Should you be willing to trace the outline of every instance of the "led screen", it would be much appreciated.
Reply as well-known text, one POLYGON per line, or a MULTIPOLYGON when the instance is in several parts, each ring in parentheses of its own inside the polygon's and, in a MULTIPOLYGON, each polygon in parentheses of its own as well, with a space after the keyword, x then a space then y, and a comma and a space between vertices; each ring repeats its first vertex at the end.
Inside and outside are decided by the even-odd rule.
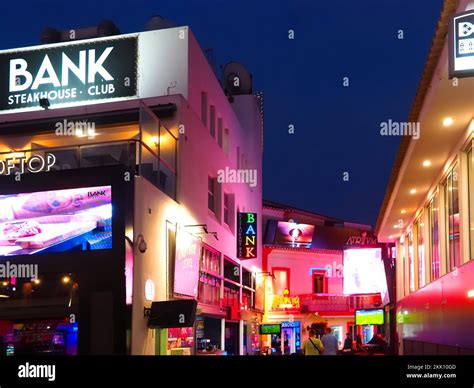
POLYGON ((281 325, 279 324, 261 324, 260 327, 260 334, 264 335, 269 334, 280 334, 281 332, 281 325))
POLYGON ((344 251, 344 268, 343 291, 345 295, 358 294, 386 293, 387 289, 387 285, 384 267, 381 257, 381 248, 370 248, 362 249, 349 249, 344 251))
POLYGON ((92 187, 46 191, 0 196, 0 256, 30 255, 40 253, 63 252, 74 250, 96 250, 112 248, 112 203, 111 186, 92 187))
POLYGON ((281 245, 287 245, 297 247, 310 247, 313 239, 314 225, 304 224, 299 224, 290 222, 278 221, 276 234, 275 239, 275 243, 281 245))
POLYGON ((357 310, 355 315, 356 319, 356 325, 379 325, 384 324, 384 309, 370 309, 368 310, 357 310))

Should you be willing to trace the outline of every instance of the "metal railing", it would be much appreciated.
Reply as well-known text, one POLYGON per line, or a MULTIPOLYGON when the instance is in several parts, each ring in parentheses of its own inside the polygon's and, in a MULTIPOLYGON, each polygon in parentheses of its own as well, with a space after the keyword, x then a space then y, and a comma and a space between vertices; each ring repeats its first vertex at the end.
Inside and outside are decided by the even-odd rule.
POLYGON ((375 308, 377 302, 381 299, 373 295, 350 295, 316 294, 304 294, 299 296, 301 310, 305 312, 320 312, 324 311, 328 312, 330 311, 334 312, 341 311, 354 311, 358 309, 375 308))

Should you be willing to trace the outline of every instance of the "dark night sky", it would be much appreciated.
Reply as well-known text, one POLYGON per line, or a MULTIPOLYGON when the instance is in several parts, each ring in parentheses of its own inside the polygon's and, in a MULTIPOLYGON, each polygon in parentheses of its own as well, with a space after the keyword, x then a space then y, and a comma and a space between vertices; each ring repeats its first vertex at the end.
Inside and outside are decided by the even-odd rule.
POLYGON ((254 91, 264 91, 265 101, 264 198, 352 221, 374 224, 381 204, 400 139, 380 137, 379 123, 386 120, 405 121, 408 114, 441 10, 442 0, 340 0, 232 1, 225 0, 147 1, 87 0, 75 1, 38 1, 4 2, 0 4, 0 49, 38 44, 41 31, 46 25, 61 29, 97 25, 102 19, 112 19, 124 33, 140 31, 151 16, 159 14, 181 25, 189 25, 204 48, 213 48, 216 65, 221 65, 230 60, 237 60, 245 64, 254 76, 254 91), (341 87, 344 76, 350 77, 350 88, 341 87), (288 40, 288 29, 295 30, 295 40, 288 40), (295 125, 295 135, 288 135, 289 124, 295 125), (397 32, 404 29, 404 40, 397 40, 397 32), (343 171, 349 172, 349 182, 343 182, 343 171))

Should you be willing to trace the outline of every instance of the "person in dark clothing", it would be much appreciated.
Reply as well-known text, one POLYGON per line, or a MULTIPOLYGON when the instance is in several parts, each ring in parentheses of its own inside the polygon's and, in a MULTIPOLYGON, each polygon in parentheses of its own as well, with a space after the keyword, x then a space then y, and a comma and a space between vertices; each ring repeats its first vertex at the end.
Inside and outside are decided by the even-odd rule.
POLYGON ((352 350, 352 338, 350 333, 347 333, 346 336, 344 343, 343 350, 352 350))

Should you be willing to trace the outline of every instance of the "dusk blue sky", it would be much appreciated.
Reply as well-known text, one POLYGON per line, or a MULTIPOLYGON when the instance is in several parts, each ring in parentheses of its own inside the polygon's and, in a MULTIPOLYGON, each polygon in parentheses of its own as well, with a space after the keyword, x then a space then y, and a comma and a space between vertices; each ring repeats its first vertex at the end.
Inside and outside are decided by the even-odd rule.
POLYGON ((263 91, 265 95, 264 197, 270 200, 352 221, 375 224, 400 138, 380 136, 380 122, 388 120, 403 121, 407 118, 431 43, 443 0, 346 0, 228 1, 224 0, 154 1, 42 1, 2 2, 0 6, 0 49, 4 49, 38 44, 43 27, 49 26, 61 29, 97 25, 102 19, 112 19, 123 33, 140 31, 151 16, 160 14, 180 25, 189 25, 203 48, 213 48, 216 66, 234 59, 245 64, 253 75, 254 91, 263 91), (295 30, 295 40, 288 40, 288 29, 295 30), (347 76, 351 87, 342 87, 342 79, 347 76), (295 135, 288 134, 289 124, 295 125, 295 135), (404 30, 404 40, 397 39, 398 30, 404 30), (349 182, 343 181, 343 174, 348 171, 349 182))

